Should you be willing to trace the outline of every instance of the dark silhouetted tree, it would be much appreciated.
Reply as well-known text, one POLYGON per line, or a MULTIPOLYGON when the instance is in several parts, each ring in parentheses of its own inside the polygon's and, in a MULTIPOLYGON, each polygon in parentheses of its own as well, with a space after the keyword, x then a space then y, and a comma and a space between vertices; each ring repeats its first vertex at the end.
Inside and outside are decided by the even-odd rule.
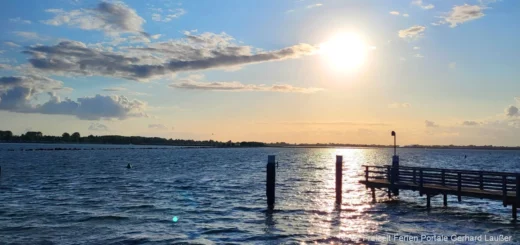
POLYGON ((80 136, 81 137, 79 132, 74 132, 71 136, 71 140, 77 142, 80 140, 80 136))
POLYGON ((70 137, 70 134, 66 132, 62 134, 62 139, 65 141, 69 141, 70 137))

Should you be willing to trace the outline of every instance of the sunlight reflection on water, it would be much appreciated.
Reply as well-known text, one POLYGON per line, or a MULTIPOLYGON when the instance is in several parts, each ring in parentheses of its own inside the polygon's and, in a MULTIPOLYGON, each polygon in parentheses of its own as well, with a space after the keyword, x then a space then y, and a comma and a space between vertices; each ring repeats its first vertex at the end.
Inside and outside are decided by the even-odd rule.
MULTIPOLYGON (((358 242, 357 238, 371 235, 441 233, 477 234, 484 233, 509 235, 520 238, 519 227, 509 221, 510 210, 502 207, 500 202, 476 199, 466 199, 460 204, 449 198, 450 208, 442 209, 442 199, 432 198, 432 211, 428 213, 424 208, 424 197, 418 197, 417 193, 403 191, 396 202, 388 202, 384 191, 377 191, 378 203, 372 205, 370 192, 357 182, 363 178, 363 164, 390 164, 391 149, 300 149, 278 148, 222 149, 189 149, 96 151, 50 152, 6 152, 1 150, 9 145, 0 145, 2 160, 2 175, 0 179, 0 235, 3 241, 30 244, 50 241, 61 244, 77 244, 78 240, 88 243, 131 243, 146 244, 184 242, 205 244, 230 242, 262 244, 267 243, 317 243, 324 244, 358 242), (268 154, 275 154, 280 165, 276 174, 276 203, 274 212, 266 212, 265 187, 265 166, 268 154), (341 206, 335 206, 335 155, 343 155, 343 200, 341 206), (132 162, 133 168, 129 170, 125 168, 128 162, 132 162)), ((400 149, 401 165, 519 171, 520 151, 476 151, 400 149), (468 160, 461 158, 467 153, 468 160)))

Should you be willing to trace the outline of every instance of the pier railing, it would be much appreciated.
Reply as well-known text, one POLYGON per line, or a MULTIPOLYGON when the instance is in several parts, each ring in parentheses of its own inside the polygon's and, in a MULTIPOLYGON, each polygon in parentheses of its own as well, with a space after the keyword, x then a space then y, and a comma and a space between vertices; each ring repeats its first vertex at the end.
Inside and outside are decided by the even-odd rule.
POLYGON ((457 192, 459 201, 461 197, 461 192, 468 191, 480 192, 484 195, 502 196, 504 206, 513 201, 516 204, 520 204, 520 175, 516 173, 486 171, 464 170, 439 168, 411 167, 401 166, 393 169, 391 165, 377 166, 370 166, 364 165, 365 171, 365 182, 386 180, 390 185, 391 189, 400 185, 405 184, 415 186, 419 190, 422 196, 423 188, 431 189, 434 188, 440 192, 448 190, 457 192))

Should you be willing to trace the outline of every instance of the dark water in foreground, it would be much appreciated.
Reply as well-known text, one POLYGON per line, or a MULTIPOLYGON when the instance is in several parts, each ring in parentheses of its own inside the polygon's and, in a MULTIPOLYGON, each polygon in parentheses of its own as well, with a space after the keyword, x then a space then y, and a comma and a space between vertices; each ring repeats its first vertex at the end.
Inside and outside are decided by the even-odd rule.
MULTIPOLYGON (((378 191, 378 203, 372 205, 369 191, 357 183, 362 176, 362 164, 388 164, 392 153, 390 149, 298 149, 276 148, 222 149, 185 149, 173 148, 153 150, 126 150, 7 152, 7 148, 27 147, 29 145, 0 144, 0 164, 2 168, 0 179, 0 244, 161 244, 184 243, 211 244, 217 243, 254 244, 301 244, 306 243, 335 244, 361 242, 361 238, 380 238, 387 235, 416 236, 425 235, 512 236, 513 241, 520 241, 520 225, 511 221, 511 209, 502 207, 501 202, 467 198, 461 203, 456 203, 456 197, 449 197, 448 209, 442 208, 442 197, 433 197, 431 213, 425 210, 425 197, 419 197, 417 193, 403 191, 397 201, 387 201, 385 193, 378 191), (277 171, 277 193, 276 207, 273 213, 266 212, 265 188, 265 166, 268 154, 276 154, 280 166, 277 171), (343 202, 340 209, 334 208, 334 163, 336 154, 345 156, 343 202), (175 215, 179 219, 176 223, 171 220, 175 215), (128 163, 133 165, 132 169, 125 168, 128 163)), ((404 149, 399 151, 402 165, 494 170, 520 172, 520 151, 440 150, 404 149)), ((513 244, 516 242, 500 242, 495 244, 513 244)), ((364 241, 371 244, 379 242, 364 241)))

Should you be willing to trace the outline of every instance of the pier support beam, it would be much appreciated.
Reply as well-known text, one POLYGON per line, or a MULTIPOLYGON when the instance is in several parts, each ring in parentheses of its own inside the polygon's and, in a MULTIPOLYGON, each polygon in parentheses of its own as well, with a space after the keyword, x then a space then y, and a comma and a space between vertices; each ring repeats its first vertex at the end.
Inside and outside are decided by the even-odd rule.
POLYGON ((426 197, 427 203, 427 210, 430 210, 431 208, 431 196, 428 192, 426 195, 427 199, 426 197))
POLYGON ((447 194, 443 194, 443 206, 446 207, 447 207, 447 194))
MULTIPOLYGON (((392 170, 391 175, 393 185, 394 184, 399 182, 399 156, 395 155, 392 158, 392 170)), ((395 196, 398 196, 399 194, 399 189, 394 186, 393 190, 392 191, 395 196)))
POLYGON ((337 155, 336 158, 336 204, 341 205, 342 201, 342 167, 343 159, 342 155, 337 155))
POLYGON ((376 203, 376 201, 375 188, 373 187, 371 188, 372 196, 372 202, 375 203, 376 203))
POLYGON ((275 164, 276 166, 275 159, 275 155, 269 155, 268 157, 268 161, 266 169, 266 190, 268 209, 272 209, 274 208, 275 198, 275 179, 276 171, 275 164))
POLYGON ((515 220, 517 220, 517 204, 513 204, 512 207, 512 218, 515 220))

